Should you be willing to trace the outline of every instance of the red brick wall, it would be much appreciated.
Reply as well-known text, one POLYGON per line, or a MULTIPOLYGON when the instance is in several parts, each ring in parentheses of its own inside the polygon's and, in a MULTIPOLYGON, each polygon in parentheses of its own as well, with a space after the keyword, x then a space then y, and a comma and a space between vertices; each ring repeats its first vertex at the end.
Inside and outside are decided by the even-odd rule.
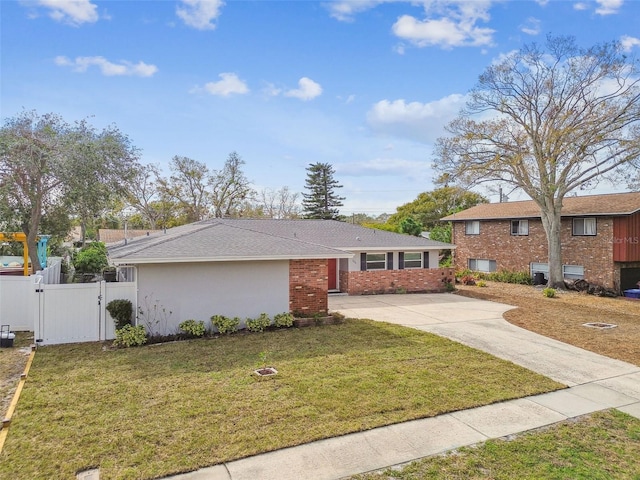
POLYGON ((328 310, 328 260, 290 260, 289 265, 289 269, 290 311, 313 315, 313 314, 320 313, 326 314, 328 310))
MULTIPOLYGON (((514 236, 510 234, 511 220, 480 221, 480 235, 465 235, 465 222, 455 222, 453 241, 456 246, 454 253, 456 269, 467 269, 469 258, 496 260, 498 270, 523 271, 530 272, 530 262, 548 263, 548 249, 546 237, 541 220, 529 219, 529 236, 514 236)), ((615 288, 615 269, 613 261, 613 218, 603 218, 597 217, 596 236, 572 236, 572 218, 562 219, 561 230, 562 254, 563 264, 584 266, 586 280, 592 283, 615 288)))
POLYGON ((445 283, 454 280, 454 268, 440 268, 438 269, 416 269, 394 270, 348 271, 340 271, 340 290, 352 295, 394 293, 404 291, 412 293, 423 292, 442 292, 446 290, 445 283))

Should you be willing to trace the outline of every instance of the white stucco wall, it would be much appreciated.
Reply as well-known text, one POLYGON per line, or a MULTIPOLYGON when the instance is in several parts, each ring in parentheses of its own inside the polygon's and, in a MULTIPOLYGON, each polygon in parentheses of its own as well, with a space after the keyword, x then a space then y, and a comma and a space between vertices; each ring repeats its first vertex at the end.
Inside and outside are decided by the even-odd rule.
POLYGON ((214 313, 232 317, 253 318, 264 312, 272 316, 277 313, 289 312, 289 261, 187 263, 138 265, 138 306, 144 310, 151 311, 155 307, 172 312, 163 333, 174 333, 181 322, 187 319, 203 320, 206 326, 211 327, 210 318, 214 313))

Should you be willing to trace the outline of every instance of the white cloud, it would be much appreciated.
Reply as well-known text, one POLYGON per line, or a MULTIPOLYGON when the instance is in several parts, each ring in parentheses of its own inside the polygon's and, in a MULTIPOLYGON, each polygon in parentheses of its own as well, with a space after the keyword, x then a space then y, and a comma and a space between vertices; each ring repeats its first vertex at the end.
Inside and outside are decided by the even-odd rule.
POLYGON ((383 100, 375 104, 367 114, 367 121, 370 127, 376 132, 388 135, 407 138, 418 141, 430 143, 445 133, 444 126, 456 117, 466 100, 466 96, 459 94, 453 94, 436 101, 427 103, 413 102, 408 103, 401 99, 393 101, 383 100))
POLYGON ((303 77, 298 81, 299 88, 289 90, 284 93, 285 96, 290 97, 297 98, 306 101, 313 99, 317 97, 322 94, 322 89, 321 85, 315 82, 307 77, 303 77))
MULTIPOLYGON (((69 24, 69 25, 78 26, 84 23, 95 23, 99 18, 96 5, 92 4, 90 0, 36 0, 35 5, 49 9, 49 16, 56 21, 69 24)), ((28 6, 34 6, 33 2, 22 1, 21 3, 28 6)))
POLYGON ((635 47, 640 46, 640 38, 632 37, 627 35, 623 35, 620 39, 620 44, 624 52, 630 52, 634 46, 635 47))
POLYGON ((540 6, 545 7, 549 2, 549 0, 536 0, 536 4, 537 2, 540 6))
POLYGON ((533 17, 528 18, 524 24, 520 26, 520 30, 524 33, 530 35, 538 35, 540 32, 540 28, 541 24, 540 20, 533 17))
POLYGON ((221 8, 225 3, 221 0, 181 0, 182 5, 176 8, 176 15, 183 20, 186 25, 199 30, 211 30, 216 28, 214 21, 219 17, 221 8))
POLYGON ((268 83, 263 89, 264 94, 271 97, 277 96, 281 94, 282 93, 282 89, 278 87, 271 83, 268 83))
POLYGON ((109 61, 103 57, 99 56, 87 57, 77 57, 73 60, 63 56, 59 56, 54 59, 55 65, 62 66, 71 67, 74 71, 82 73, 87 71, 89 67, 94 66, 98 67, 103 75, 108 76, 131 76, 150 77, 157 73, 158 69, 155 65, 147 64, 143 62, 139 62, 135 64, 126 61, 122 61, 118 64, 109 61))
POLYGON ((587 4, 583 2, 578 2, 574 4, 573 8, 576 10, 581 11, 586 10, 589 8, 587 4))
POLYGON ((362 12, 375 7, 389 0, 342 0, 331 2, 326 5, 330 12, 331 17, 341 21, 352 21, 355 14, 362 12))
POLYGON ((227 72, 219 74, 220 80, 216 82, 210 82, 206 83, 203 89, 197 88, 191 91, 192 93, 203 90, 211 95, 224 96, 228 96, 234 94, 245 94, 249 92, 249 89, 245 82, 238 77, 235 73, 225 73, 227 72))
POLYGON ((596 0, 599 6, 595 11, 598 15, 605 15, 616 14, 623 3, 623 0, 596 0))
POLYGON ((477 26, 478 21, 487 22, 490 18, 488 12, 491 2, 484 0, 480 0, 473 2, 452 2, 438 0, 424 3, 425 17, 422 21, 410 15, 401 15, 392 28, 395 35, 414 44, 419 47, 438 46, 449 48, 460 46, 480 46, 492 44, 494 30, 477 26))

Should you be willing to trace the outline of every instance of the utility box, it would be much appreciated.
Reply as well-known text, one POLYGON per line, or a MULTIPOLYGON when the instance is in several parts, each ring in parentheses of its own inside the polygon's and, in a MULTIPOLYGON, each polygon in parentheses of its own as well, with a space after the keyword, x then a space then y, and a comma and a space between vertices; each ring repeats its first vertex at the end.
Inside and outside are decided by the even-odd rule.
POLYGON ((15 337, 15 333, 11 332, 9 325, 2 325, 0 328, 0 348, 9 348, 13 347, 15 337))

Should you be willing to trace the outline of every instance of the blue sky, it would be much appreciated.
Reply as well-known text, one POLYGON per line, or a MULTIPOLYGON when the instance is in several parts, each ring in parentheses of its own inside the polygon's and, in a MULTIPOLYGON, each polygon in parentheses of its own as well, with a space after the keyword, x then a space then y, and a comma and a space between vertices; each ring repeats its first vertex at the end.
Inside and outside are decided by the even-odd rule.
POLYGON ((287 187, 302 192, 309 162, 331 162, 346 199, 342 214, 394 212, 396 207, 413 199, 421 192, 433 189, 432 152, 433 141, 444 133, 443 126, 455 116, 482 71, 495 59, 530 42, 544 42, 546 34, 575 36, 580 45, 589 46, 602 41, 620 40, 631 56, 640 53, 640 2, 628 0, 570 1, 400 1, 369 0, 325 2, 305 1, 134 0, 108 1, 78 0, 1 0, 0 5, 1 70, 0 103, 2 119, 18 114, 23 109, 57 113, 70 122, 88 117, 97 128, 115 123, 142 151, 142 162, 159 164, 164 170, 174 155, 187 156, 206 163, 212 169, 221 169, 229 153, 236 150, 245 161, 245 172, 256 189, 287 187))

